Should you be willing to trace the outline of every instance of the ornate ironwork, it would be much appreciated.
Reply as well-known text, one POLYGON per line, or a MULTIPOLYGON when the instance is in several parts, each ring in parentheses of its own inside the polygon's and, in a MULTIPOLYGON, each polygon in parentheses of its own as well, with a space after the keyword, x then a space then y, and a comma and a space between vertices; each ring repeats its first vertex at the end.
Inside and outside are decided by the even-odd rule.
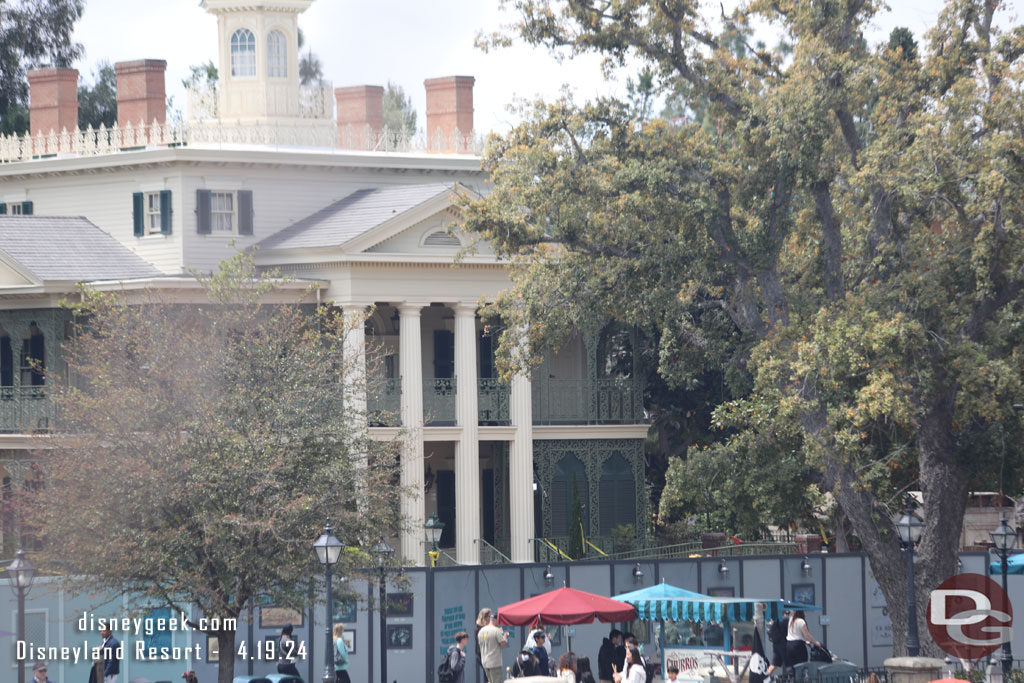
POLYGON ((497 379, 481 378, 478 381, 478 412, 480 424, 495 425, 510 424, 510 385, 497 379))
MULTIPOLYGON (((598 537, 600 520, 600 477, 604 462, 614 454, 620 454, 629 464, 633 475, 635 496, 637 537, 642 538, 646 533, 647 509, 643 449, 643 441, 628 439, 601 439, 597 440, 534 440, 534 460, 538 481, 546 493, 551 491, 555 468, 561 459, 568 456, 574 456, 584 463, 587 480, 588 499, 586 503, 590 509, 588 537, 598 537)), ((542 507, 543 513, 542 530, 546 538, 552 536, 552 502, 549 495, 544 495, 542 507)))
POLYGON ((304 119, 332 119, 334 114, 334 90, 331 83, 326 82, 321 84, 300 86, 299 99, 300 117, 304 119))
POLYGON ((62 309, 0 310, 0 326, 11 340, 12 358, 12 385, 0 387, 0 432, 11 433, 28 433, 53 430, 56 426, 56 412, 54 404, 47 394, 46 376, 60 376, 65 374, 66 368, 61 352, 64 336, 65 313, 62 309), (24 384, 22 374, 25 370, 20 363, 21 340, 28 338, 33 324, 43 336, 45 374, 43 385, 24 384))
POLYGON ((620 379, 542 379, 532 384, 534 424, 629 424, 642 422, 644 418, 641 402, 642 389, 638 380, 630 378, 620 379))
POLYGON ((456 416, 456 395, 457 383, 456 378, 425 378, 423 382, 423 394, 424 423, 430 425, 455 424, 456 416))

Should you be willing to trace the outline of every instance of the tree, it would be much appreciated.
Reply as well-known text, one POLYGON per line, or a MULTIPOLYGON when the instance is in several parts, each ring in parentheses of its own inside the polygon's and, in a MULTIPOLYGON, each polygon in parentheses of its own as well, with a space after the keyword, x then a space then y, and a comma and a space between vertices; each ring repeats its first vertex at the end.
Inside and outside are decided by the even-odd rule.
MULTIPOLYGON (((46 485, 26 494, 27 525, 32 532, 61 542, 43 551, 45 566, 60 571, 66 587, 74 591, 126 593, 141 611, 160 605, 187 612, 188 604, 199 606, 206 618, 236 619, 261 597, 296 608, 308 607, 311 579, 322 574, 310 548, 329 514, 337 536, 349 547, 337 567, 342 574, 369 564, 367 555, 354 547, 397 529, 398 489, 393 445, 376 445, 365 433, 365 417, 350 398, 366 388, 341 382, 356 360, 342 352, 347 329, 362 330, 363 320, 344 319, 335 309, 297 304, 268 275, 256 275, 250 258, 240 255, 229 260, 211 277, 202 279, 203 297, 198 306, 151 301, 130 304, 118 296, 85 291, 75 338, 66 354, 72 383, 60 387, 57 398, 70 437, 59 437, 61 449, 45 452, 46 485)), ((219 638, 219 683, 231 682, 236 651, 234 630, 206 623, 206 632, 219 638)))
POLYGON ((28 128, 27 111, 28 84, 26 75, 27 70, 46 65, 64 68, 69 67, 82 52, 81 45, 72 41, 71 36, 75 22, 80 18, 84 7, 84 0, 1 0, 0 5, 0 131, 24 133, 28 128))
POLYGON ((925 526, 916 575, 920 633, 930 590, 953 573, 967 494, 972 487, 1021 492, 1021 421, 1010 408, 1022 391, 1021 314, 1024 283, 1024 243, 1016 226, 1024 217, 1021 80, 1024 28, 1002 31, 994 20, 999 2, 948 0, 925 48, 913 55, 902 38, 870 50, 862 34, 877 5, 863 0, 753 1, 738 10, 733 22, 774 21, 793 41, 787 59, 758 50, 737 56, 704 27, 693 0, 623 0, 610 9, 592 0, 518 0, 518 34, 529 42, 579 53, 596 50, 620 65, 629 55, 651 64, 662 81, 682 80, 710 106, 716 129, 637 122, 626 105, 614 101, 535 103, 523 125, 492 142, 485 164, 495 188, 488 197, 466 209, 466 223, 513 260, 515 290, 497 302, 510 329, 529 330, 527 342, 507 334, 500 344, 511 365, 523 365, 583 320, 610 316, 659 329, 660 373, 678 385, 706 356, 747 368, 753 380, 748 394, 716 406, 714 417, 729 457, 746 458, 752 442, 788 455, 795 434, 798 457, 814 468, 857 534, 890 606, 896 653, 904 650, 907 624, 905 567, 894 522, 907 489, 921 488, 925 526))
POLYGON ((100 63, 94 73, 94 82, 92 86, 82 85, 78 87, 79 120, 79 127, 83 129, 89 127, 98 128, 101 124, 109 128, 117 121, 116 74, 109 62, 104 61, 100 63))
POLYGON ((416 134, 416 127, 417 113, 413 105, 411 97, 407 96, 403 88, 399 85, 389 81, 383 97, 383 120, 384 128, 392 135, 404 137, 410 137, 416 134))
POLYGON ((310 50, 309 49, 305 55, 300 57, 299 68, 300 81, 302 85, 307 85, 322 84, 323 80, 323 65, 319 57, 310 50))

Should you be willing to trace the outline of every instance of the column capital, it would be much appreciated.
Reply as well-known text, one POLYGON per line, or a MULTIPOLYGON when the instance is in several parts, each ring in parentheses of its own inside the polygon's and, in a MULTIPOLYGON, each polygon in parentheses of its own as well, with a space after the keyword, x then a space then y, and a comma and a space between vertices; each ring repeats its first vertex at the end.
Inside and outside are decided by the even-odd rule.
POLYGON ((394 306, 403 317, 412 316, 419 316, 423 308, 427 306, 428 304, 413 302, 400 302, 394 306))
POLYGON ((350 311, 355 312, 360 311, 364 311, 373 305, 372 303, 360 302, 348 302, 340 304, 344 311, 350 311))
POLYGON ((449 305, 449 306, 454 312, 456 317, 474 317, 478 308, 478 304, 475 302, 457 302, 449 305))

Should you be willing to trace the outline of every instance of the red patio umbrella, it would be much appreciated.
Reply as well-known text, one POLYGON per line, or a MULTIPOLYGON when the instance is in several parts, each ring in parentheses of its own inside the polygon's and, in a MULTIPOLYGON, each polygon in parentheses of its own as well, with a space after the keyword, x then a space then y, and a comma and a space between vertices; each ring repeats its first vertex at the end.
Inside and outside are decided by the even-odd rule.
POLYGON ((529 626, 538 624, 565 625, 593 623, 595 619, 607 623, 630 621, 635 618, 635 610, 633 606, 610 598, 566 587, 551 591, 498 608, 497 622, 504 625, 529 626))

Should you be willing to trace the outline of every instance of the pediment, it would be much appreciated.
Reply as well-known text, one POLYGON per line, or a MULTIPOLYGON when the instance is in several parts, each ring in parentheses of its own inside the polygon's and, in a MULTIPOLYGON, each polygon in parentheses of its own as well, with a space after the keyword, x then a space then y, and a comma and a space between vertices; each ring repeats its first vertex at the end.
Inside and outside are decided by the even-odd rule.
POLYGON ((460 217, 458 209, 454 207, 448 207, 431 215, 364 249, 363 253, 418 255, 449 255, 453 257, 472 244, 478 253, 489 254, 493 252, 485 245, 474 244, 471 236, 459 227, 460 217))

